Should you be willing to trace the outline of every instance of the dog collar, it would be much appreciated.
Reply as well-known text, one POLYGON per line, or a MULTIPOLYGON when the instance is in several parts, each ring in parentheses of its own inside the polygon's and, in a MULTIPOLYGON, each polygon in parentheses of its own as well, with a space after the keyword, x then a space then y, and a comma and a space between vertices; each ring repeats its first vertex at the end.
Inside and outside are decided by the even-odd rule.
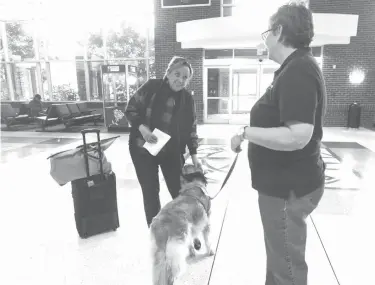
POLYGON ((187 190, 195 188, 199 188, 201 191, 202 189, 202 191, 205 195, 211 199, 211 197, 209 195, 207 190, 203 187, 194 185, 195 186, 187 188, 187 190))
MULTIPOLYGON (((188 196, 192 197, 198 201, 200 202, 207 214, 208 214, 208 210, 202 201, 196 197, 188 194, 183 194, 184 196, 188 196)), ((208 194, 207 190, 203 187, 198 186, 194 186, 194 187, 187 188, 190 189, 197 187, 207 196, 210 201, 211 199, 211 198, 208 194)))
POLYGON ((199 202, 203 207, 206 213, 207 214, 208 214, 208 210, 202 201, 196 197, 188 194, 184 194, 183 196, 188 196, 193 198, 199 202))

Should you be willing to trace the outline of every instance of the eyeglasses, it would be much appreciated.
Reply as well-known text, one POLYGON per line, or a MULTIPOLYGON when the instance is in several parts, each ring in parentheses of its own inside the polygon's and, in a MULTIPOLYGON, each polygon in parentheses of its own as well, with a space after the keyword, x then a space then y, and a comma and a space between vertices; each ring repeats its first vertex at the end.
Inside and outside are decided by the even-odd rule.
POLYGON ((268 36, 269 32, 274 30, 272 28, 266 31, 261 34, 262 40, 265 41, 268 36))
POLYGON ((183 65, 188 66, 190 70, 192 70, 192 66, 191 65, 186 59, 182 58, 176 58, 172 63, 172 65, 179 64, 183 65))

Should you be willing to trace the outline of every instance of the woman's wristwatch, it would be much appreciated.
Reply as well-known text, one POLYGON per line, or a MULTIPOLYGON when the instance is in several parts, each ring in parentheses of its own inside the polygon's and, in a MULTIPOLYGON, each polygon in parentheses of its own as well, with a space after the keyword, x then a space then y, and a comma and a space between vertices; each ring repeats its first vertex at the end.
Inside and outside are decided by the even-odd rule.
POLYGON ((246 138, 246 128, 249 126, 244 126, 243 128, 242 126, 238 134, 240 136, 241 140, 245 140, 246 138))

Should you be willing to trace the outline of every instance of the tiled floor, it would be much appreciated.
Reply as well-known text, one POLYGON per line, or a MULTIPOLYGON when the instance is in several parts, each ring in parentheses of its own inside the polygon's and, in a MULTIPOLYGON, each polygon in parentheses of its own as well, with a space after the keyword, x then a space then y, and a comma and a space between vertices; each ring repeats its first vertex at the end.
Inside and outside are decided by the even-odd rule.
MULTIPOLYGON (((0 263, 3 269, 0 275, 0 284, 8 285, 57 284, 72 285, 83 284, 87 285, 150 284, 148 249, 148 234, 144 216, 141 193, 127 148, 127 135, 123 134, 105 153, 116 173, 120 222, 118 231, 100 235, 84 240, 78 238, 75 228, 70 184, 61 187, 49 176, 50 166, 47 158, 50 154, 81 145, 81 136, 76 133, 2 132, 1 147, 0 223, 2 227, 0 247, 0 263)), ((318 208, 309 219, 307 256, 309 264, 309 281, 311 285, 346 285, 369 284, 373 283, 371 257, 375 255, 372 207, 375 196, 373 189, 375 161, 375 133, 367 130, 351 130, 331 128, 325 130, 323 154, 328 165, 326 192, 318 208)), ((265 256, 262 231, 258 209, 256 192, 251 189, 249 169, 245 151, 240 156, 235 169, 224 191, 213 201, 212 230, 213 239, 217 248, 217 254, 191 266, 177 284, 237 284, 264 284, 265 256)), ((209 192, 214 195, 218 189, 234 157, 228 146, 230 136, 238 127, 231 126, 203 125, 197 130, 202 138, 199 154, 206 162, 210 184, 209 192)), ((161 197, 163 204, 170 200, 166 187, 162 181, 161 197)), ((111 137, 117 134, 102 133, 102 137, 111 137)), ((88 141, 93 141, 94 137, 90 136, 88 141)))

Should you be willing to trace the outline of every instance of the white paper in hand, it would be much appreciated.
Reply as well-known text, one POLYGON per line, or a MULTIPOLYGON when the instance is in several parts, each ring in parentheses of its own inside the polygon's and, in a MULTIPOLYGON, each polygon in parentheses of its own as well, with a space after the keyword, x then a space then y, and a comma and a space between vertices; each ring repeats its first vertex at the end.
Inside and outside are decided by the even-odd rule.
POLYGON ((171 137, 167 134, 163 132, 156 128, 155 128, 153 132, 153 133, 157 138, 157 143, 153 143, 153 144, 146 142, 144 142, 146 143, 142 146, 149 151, 151 155, 156 156, 164 146, 167 143, 171 137))

